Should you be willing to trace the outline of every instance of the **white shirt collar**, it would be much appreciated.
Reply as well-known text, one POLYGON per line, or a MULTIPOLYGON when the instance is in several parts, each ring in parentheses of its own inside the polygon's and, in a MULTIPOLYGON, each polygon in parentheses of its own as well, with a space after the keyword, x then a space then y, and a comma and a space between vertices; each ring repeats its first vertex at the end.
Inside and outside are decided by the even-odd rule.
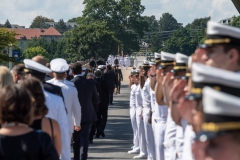
POLYGON ((74 75, 74 78, 78 76, 84 76, 81 74, 76 74, 78 75, 74 75))

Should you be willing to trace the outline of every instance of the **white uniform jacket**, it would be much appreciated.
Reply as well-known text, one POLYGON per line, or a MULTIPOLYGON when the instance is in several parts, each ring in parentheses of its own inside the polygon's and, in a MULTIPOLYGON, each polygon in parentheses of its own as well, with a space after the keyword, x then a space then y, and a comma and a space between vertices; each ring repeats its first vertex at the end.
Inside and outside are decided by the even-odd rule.
POLYGON ((56 95, 50 93, 44 90, 44 93, 46 101, 45 103, 49 110, 47 115, 45 116, 51 118, 57 121, 60 127, 61 133, 62 148, 61 157, 62 160, 70 160, 71 158, 70 141, 69 136, 68 123, 67 119, 68 119, 65 108, 62 98, 56 95))

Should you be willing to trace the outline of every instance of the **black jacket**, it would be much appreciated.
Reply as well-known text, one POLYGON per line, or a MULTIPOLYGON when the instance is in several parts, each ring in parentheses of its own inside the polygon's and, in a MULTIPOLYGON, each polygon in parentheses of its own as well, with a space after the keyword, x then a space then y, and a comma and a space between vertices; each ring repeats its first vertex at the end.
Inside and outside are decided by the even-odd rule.
POLYGON ((104 79, 108 82, 108 85, 109 89, 114 88, 115 88, 115 87, 117 83, 117 79, 115 74, 112 70, 108 70, 104 75, 104 77, 103 75, 104 79))
POLYGON ((100 84, 101 90, 101 94, 100 98, 101 100, 99 104, 99 107, 106 108, 108 107, 109 103, 109 95, 108 82, 105 80, 101 78, 95 78, 96 81, 100 84))
POLYGON ((78 98, 81 105, 82 118, 81 122, 92 122, 97 120, 96 109, 97 111, 98 103, 98 97, 97 92, 94 81, 88 80, 81 76, 77 76, 71 80, 75 85, 78 92, 78 98))

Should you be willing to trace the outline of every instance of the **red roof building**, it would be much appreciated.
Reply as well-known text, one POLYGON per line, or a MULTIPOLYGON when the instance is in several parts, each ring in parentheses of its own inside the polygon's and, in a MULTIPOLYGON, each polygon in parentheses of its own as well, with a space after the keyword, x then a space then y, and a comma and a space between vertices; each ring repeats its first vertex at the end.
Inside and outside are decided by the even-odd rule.
POLYGON ((51 27, 47 28, 49 29, 32 28, 7 28, 7 30, 12 31, 13 31, 18 34, 15 37, 19 42, 18 46, 24 51, 25 49, 26 42, 31 39, 35 37, 38 38, 43 38, 49 41, 53 38, 55 40, 57 40, 61 38, 62 36, 55 28, 51 27))

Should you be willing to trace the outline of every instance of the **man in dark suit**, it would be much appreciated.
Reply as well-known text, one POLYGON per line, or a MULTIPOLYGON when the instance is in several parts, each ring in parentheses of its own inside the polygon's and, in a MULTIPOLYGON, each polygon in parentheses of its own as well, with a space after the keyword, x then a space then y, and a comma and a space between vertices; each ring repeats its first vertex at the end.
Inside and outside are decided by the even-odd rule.
POLYGON ((106 80, 102 79, 102 72, 98 70, 98 71, 95 72, 95 79, 100 85, 101 89, 101 93, 100 98, 101 100, 98 106, 98 110, 97 114, 98 120, 96 124, 97 131, 96 136, 96 138, 99 138, 100 136, 105 137, 104 130, 105 129, 108 116, 108 111, 109 99, 109 95, 108 82, 106 80))
MULTIPOLYGON (((102 93, 101 92, 100 82, 99 84, 95 79, 95 75, 92 73, 88 73, 86 77, 88 79, 92 81, 94 81, 97 91, 98 95, 98 105, 101 99, 100 98, 102 93)), ((98 121, 94 122, 93 122, 90 133, 89 138, 89 143, 92 144, 93 142, 93 138, 95 134, 96 130, 96 122, 98 121)), ((96 115, 98 111, 99 110, 96 110, 96 115)))
POLYGON ((116 69, 114 70, 117 80, 117 84, 116 85, 118 93, 120 94, 121 85, 121 81, 123 81, 123 77, 121 69, 118 68, 118 64, 117 66, 116 64, 114 68, 116 69))
POLYGON ((71 66, 71 67, 74 78, 71 80, 75 85, 78 91, 78 98, 81 105, 82 118, 81 123, 81 130, 79 131, 74 131, 73 136, 73 142, 74 160, 86 160, 87 158, 89 142, 89 136, 91 127, 93 122, 97 121, 97 117, 96 112, 98 104, 98 98, 97 91, 95 86, 95 82, 93 81, 88 80, 81 75, 82 71, 82 67, 81 63, 77 62, 71 66))
POLYGON ((114 88, 115 88, 117 83, 117 79, 114 72, 113 73, 111 65, 108 65, 107 67, 107 71, 104 75, 104 79, 108 82, 109 94, 109 104, 112 105, 113 105, 113 96, 114 88))

